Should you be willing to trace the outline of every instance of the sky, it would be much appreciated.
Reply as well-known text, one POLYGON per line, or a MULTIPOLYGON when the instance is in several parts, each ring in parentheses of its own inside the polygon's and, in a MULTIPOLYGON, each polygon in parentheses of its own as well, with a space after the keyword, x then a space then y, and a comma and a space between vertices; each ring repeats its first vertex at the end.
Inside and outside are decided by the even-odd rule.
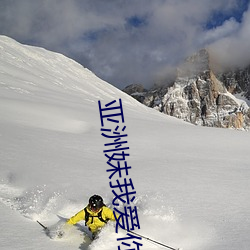
POLYGON ((250 61, 250 15, 249 0, 153 0, 74 0, 70 1, 64 0, 46 0, 42 1, 22 0, 0 0, 0 34, 9 36, 22 43, 38 46, 61 53, 77 61, 103 79, 121 89, 132 83, 140 83, 149 88, 154 83, 164 82, 175 67, 184 59, 202 48, 210 48, 217 61, 227 65, 247 65, 250 61))

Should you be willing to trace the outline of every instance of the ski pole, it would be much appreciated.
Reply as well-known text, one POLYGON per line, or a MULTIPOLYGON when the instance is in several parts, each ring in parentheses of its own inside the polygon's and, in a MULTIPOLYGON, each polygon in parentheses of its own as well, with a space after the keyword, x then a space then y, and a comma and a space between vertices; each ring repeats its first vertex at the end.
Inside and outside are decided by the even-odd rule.
POLYGON ((132 231, 127 230, 128 232, 138 236, 152 242, 167 248, 173 250, 182 250, 179 248, 174 248, 166 245, 160 242, 156 241, 144 236, 139 234, 132 231))
POLYGON ((48 230, 48 228, 42 224, 42 223, 37 220, 37 223, 43 227, 45 229, 43 230, 48 230))

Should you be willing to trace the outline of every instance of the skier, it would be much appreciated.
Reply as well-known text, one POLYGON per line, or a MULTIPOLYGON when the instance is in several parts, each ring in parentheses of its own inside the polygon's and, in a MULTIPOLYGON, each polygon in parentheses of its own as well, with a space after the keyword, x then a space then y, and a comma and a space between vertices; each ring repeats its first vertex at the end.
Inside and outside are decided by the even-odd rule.
POLYGON ((96 237, 102 227, 110 220, 115 221, 115 218, 113 212, 110 208, 106 207, 101 196, 97 195, 92 195, 89 200, 89 204, 83 209, 73 216, 67 221, 67 224, 71 225, 75 224, 81 220, 85 220, 85 224, 89 229, 92 233, 93 240, 96 237))

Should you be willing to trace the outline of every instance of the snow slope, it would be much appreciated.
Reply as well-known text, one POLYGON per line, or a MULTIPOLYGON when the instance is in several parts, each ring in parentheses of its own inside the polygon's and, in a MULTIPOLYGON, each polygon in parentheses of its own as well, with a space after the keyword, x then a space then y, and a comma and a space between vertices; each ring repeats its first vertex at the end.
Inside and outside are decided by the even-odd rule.
MULTIPOLYGON (((129 173, 137 192, 135 201, 138 209, 141 228, 138 233, 173 247, 180 247, 186 250, 209 250, 216 249, 225 250, 250 250, 250 183, 249 150, 250 136, 248 132, 200 127, 193 126, 143 106, 132 98, 97 77, 91 72, 75 62, 61 55, 39 48, 22 45, 7 37, 0 36, 0 202, 1 222, 0 249, 71 249, 108 250, 117 249, 117 235, 114 231, 114 226, 111 222, 101 233, 99 238, 91 244, 88 238, 83 235, 84 228, 83 224, 71 228, 63 239, 51 239, 45 235, 42 229, 35 221, 39 220, 52 227, 57 223, 61 223, 57 215, 67 218, 79 211, 87 204, 89 196, 95 193, 102 195, 107 205, 112 207, 112 193, 109 184, 106 161, 103 154, 104 144, 100 129, 101 127, 98 106, 98 99, 105 103, 122 98, 127 129, 130 156, 128 160, 132 168, 129 173)), ((162 247, 144 240, 142 250, 163 249, 162 247)))

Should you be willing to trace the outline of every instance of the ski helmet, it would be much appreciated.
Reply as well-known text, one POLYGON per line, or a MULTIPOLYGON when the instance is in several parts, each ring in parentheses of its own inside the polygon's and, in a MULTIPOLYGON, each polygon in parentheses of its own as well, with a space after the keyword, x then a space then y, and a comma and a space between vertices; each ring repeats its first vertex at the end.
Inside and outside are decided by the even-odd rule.
POLYGON ((104 205, 102 197, 98 195, 94 195, 90 197, 89 201, 89 205, 92 211, 93 210, 99 210, 104 205))

